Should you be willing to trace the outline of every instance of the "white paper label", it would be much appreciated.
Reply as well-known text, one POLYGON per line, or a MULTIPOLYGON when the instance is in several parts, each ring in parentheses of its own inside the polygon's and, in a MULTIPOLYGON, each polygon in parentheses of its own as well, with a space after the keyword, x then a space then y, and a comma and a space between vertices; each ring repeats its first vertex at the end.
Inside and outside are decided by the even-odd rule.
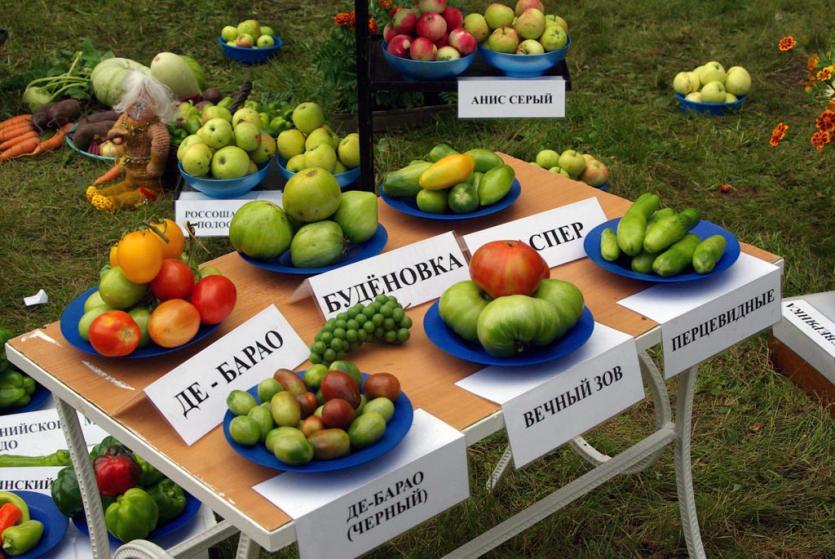
POLYGON ((644 398, 644 392, 634 339, 629 335, 596 322, 592 336, 582 347, 564 358, 536 367, 513 368, 501 367, 489 367, 455 383, 464 389, 501 404, 515 465, 519 468, 616 415, 644 398))
MULTIPOLYGON (((38 456, 50 454, 60 449, 66 449, 67 445, 56 409, 52 408, 31 412, 0 416, 0 454, 11 454, 29 456, 38 456)), ((107 434, 84 415, 78 414, 79 421, 87 444, 91 446, 101 441, 107 434)))
POLYGON ((520 240, 530 245, 541 254, 551 268, 586 256, 583 246, 583 239, 590 230, 607 220, 597 198, 590 198, 582 201, 536 214, 472 233, 462 238, 471 255, 476 249, 489 242, 499 240, 520 240))
POLYGON ((783 317, 794 325, 818 346, 835 359, 835 324, 805 300, 799 299, 791 301, 784 302, 782 311, 783 317))
POLYGON ((144 391, 161 413, 189 446, 216 427, 222 420, 226 410, 226 396, 234 389, 247 390, 280 368, 293 369, 307 358, 309 349, 274 305, 271 305, 147 387, 144 391))
POLYGON ((319 474, 303 474, 287 473, 273 478, 254 487, 256 491, 290 515, 294 521, 301 559, 345 559, 357 557, 469 497, 466 446, 463 434, 422 410, 415 410, 413 426, 402 442, 393 450, 382 457, 359 468, 319 474))
POLYGON ((565 82, 561 76, 522 79, 485 77, 462 78, 458 80, 458 118, 560 118, 565 116, 565 82))
POLYGON ((199 237, 228 237, 230 222, 239 208, 248 202, 256 199, 267 200, 280 204, 282 197, 281 191, 259 191, 247 193, 236 199, 214 199, 198 192, 182 192, 179 198, 175 202, 175 221, 183 228, 188 221, 194 227, 195 235, 199 237))
POLYGON ((779 321, 781 316, 781 300, 780 269, 774 265, 746 254, 741 254, 738 261, 728 270, 717 277, 687 284, 663 284, 654 286, 618 303, 661 323, 665 378, 669 378, 703 361, 779 321))
POLYGON ((403 307, 414 306, 439 297, 446 288, 455 283, 469 278, 468 265, 452 231, 396 249, 365 260, 312 277, 308 280, 316 301, 325 317, 329 318, 357 304, 370 302, 379 294, 394 295, 403 307))
POLYGON ((20 468, 0 468, 0 491, 31 491, 49 495, 52 483, 62 467, 22 467, 20 468))

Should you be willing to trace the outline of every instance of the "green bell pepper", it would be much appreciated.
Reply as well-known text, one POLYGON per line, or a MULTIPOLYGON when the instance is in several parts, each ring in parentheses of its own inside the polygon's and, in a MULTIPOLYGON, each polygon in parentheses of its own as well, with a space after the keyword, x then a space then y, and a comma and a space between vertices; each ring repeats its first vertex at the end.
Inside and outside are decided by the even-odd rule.
POLYGON ((26 394, 31 396, 35 391, 37 386, 35 382, 31 377, 24 375, 23 377, 22 386, 26 392, 26 394))
POLYGON ((51 487, 51 495, 56 506, 63 515, 70 517, 75 516, 83 511, 81 495, 74 469, 70 466, 64 468, 59 471, 51 487))
POLYGON ((44 532, 44 526, 40 521, 34 520, 29 520, 5 529, 2 534, 3 550, 8 556, 16 556, 21 555, 35 548, 39 542, 44 532))
POLYGON ((146 488, 154 485, 165 477, 161 472, 143 458, 137 454, 133 454, 134 461, 138 464, 141 470, 140 478, 138 483, 140 487, 146 488))
POLYGON ((110 436, 107 436, 98 444, 91 449, 90 454, 91 459, 94 459, 105 454, 108 448, 115 446, 124 452, 130 454, 130 451, 114 437, 110 436))
POLYGON ((166 478, 160 481, 155 486, 148 488, 148 493, 154 500, 158 506, 160 523, 166 522, 180 516, 184 511, 186 504, 186 499, 184 490, 172 480, 166 478))
POLYGON ((155 500, 143 489, 133 487, 118 497, 116 502, 108 506, 105 515, 105 523, 108 530, 111 534, 123 542, 127 542, 137 539, 144 539, 156 528, 159 517, 159 510, 155 500))
POLYGON ((23 381, 24 377, 23 374, 16 370, 10 368, 1 372, 0 373, 0 387, 12 387, 19 388, 23 387, 23 381))
POLYGON ((23 404, 18 403, 29 398, 24 388, 22 387, 0 386, 0 409, 14 406, 25 405, 28 401, 23 404))

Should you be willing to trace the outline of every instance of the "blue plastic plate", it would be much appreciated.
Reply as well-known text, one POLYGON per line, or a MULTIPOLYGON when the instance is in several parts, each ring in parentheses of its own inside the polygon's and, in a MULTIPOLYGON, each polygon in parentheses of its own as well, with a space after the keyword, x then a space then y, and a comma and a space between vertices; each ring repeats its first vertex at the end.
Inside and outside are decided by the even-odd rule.
MULTIPOLYGON (((360 166, 345 172, 336 174, 334 176, 340 186, 340 188, 344 190, 345 188, 358 180, 360 176, 360 166)), ((286 161, 279 157, 277 157, 278 164, 281 175, 287 180, 293 177, 296 173, 289 171, 286 167, 286 161)))
POLYGON ((229 45, 218 35, 217 40, 223 49, 225 55, 232 60, 246 64, 252 64, 263 63, 276 54, 283 44, 282 40, 278 35, 273 35, 275 45, 267 48, 243 48, 229 45))
MULTIPOLYGON (((70 302, 64 310, 60 318, 61 333, 67 341, 77 349, 85 353, 102 358, 108 358, 96 352, 90 343, 79 335, 77 325, 84 313, 83 306, 85 301, 97 288, 93 287, 85 291, 70 302)), ((212 332, 218 328, 219 324, 214 325, 201 325, 195 337, 185 344, 172 348, 163 348, 152 343, 145 347, 137 349, 129 355, 111 359, 138 359, 156 357, 175 352, 192 345, 208 337, 212 332)))
POLYGON ((390 206, 396 210, 409 215, 430 220, 445 221, 459 221, 466 220, 493 214, 501 211, 512 205, 518 198, 521 193, 521 186, 518 180, 515 179, 507 195, 495 204, 481 208, 472 212, 457 214, 452 212, 441 214, 431 213, 420 210, 417 205, 415 197, 393 197, 386 194, 381 185, 380 190, 382 199, 390 206))
MULTIPOLYGON (((328 472, 352 468, 376 459, 396 447, 409 431, 413 420, 413 407, 407 396, 402 392, 394 403, 395 409, 393 417, 387 425, 383 437, 370 447, 356 451, 349 455, 341 458, 330 460, 314 460, 307 464, 299 466, 290 465, 280 461, 261 443, 249 447, 238 444, 232 438, 229 432, 229 425, 234 416, 229 410, 225 413, 223 424, 224 435, 227 441, 237 453, 252 462, 271 469, 304 473, 328 472)), ((257 399, 257 385, 247 391, 257 399)), ((363 381, 367 378, 368 374, 363 373, 363 381)))
POLYGON ((16 556, 16 559, 36 559, 44 556, 63 541, 68 525, 68 519, 58 510, 50 496, 30 491, 15 491, 14 493, 25 501, 29 509, 31 518, 42 522, 44 526, 44 532, 37 546, 26 553, 16 556))
MULTIPOLYGON (((152 531, 146 539, 149 541, 156 542, 166 537, 175 533, 188 526, 197 514, 202 504, 194 497, 185 491, 186 501, 185 508, 181 515, 161 525, 152 531)), ((73 523, 78 530, 89 538, 89 530, 83 513, 72 518, 73 523)), ((108 534, 110 543, 117 546, 127 542, 123 542, 111 534, 108 534)))
POLYGON ((676 93, 675 96, 678 101, 680 110, 684 112, 694 112, 716 116, 720 116, 738 112, 743 104, 746 100, 747 96, 741 96, 735 102, 727 103, 708 103, 691 101, 686 99, 683 95, 676 93))
POLYGON ((564 336, 548 346, 540 348, 533 348, 515 357, 503 358, 492 356, 478 343, 472 343, 463 339, 444 323, 439 314, 439 301, 435 301, 425 314, 423 324, 425 333, 432 343, 445 352, 466 361, 487 365, 514 367, 536 365, 556 360, 569 354, 581 347, 591 336, 594 329, 594 320, 589 308, 585 307, 583 313, 578 321, 564 336))
POLYGON ((197 177, 190 175, 184 171, 182 164, 178 162, 178 169, 186 183, 195 189, 212 198, 221 199, 232 199, 243 195, 249 192, 257 186, 268 176, 271 159, 256 172, 246 176, 234 179, 214 179, 203 177, 197 177))
POLYGON ((396 56, 387 51, 387 43, 382 41, 381 46, 385 60, 393 68, 409 80, 441 80, 455 77, 466 71, 475 59, 477 50, 456 60, 444 61, 427 61, 407 59, 396 56))
POLYGON ((30 401, 27 405, 20 407, 11 407, 0 409, 0 416, 39 410, 49 398, 51 394, 48 390, 39 384, 36 383, 36 388, 31 397, 30 401))
POLYGON ((340 262, 327 266, 312 268, 296 268, 292 263, 289 250, 274 260, 259 260, 248 256, 242 253, 238 253, 245 261, 257 267, 268 271, 290 275, 309 276, 320 274, 379 254, 383 251, 388 239, 387 230, 379 223, 375 234, 368 240, 362 243, 348 245, 348 249, 340 262))
POLYGON ((116 158, 93 154, 79 148, 72 140, 71 136, 75 131, 78 125, 79 124, 74 124, 65 137, 65 143, 72 149, 82 155, 89 158, 106 162, 115 163, 116 158))
POLYGON ((571 38, 569 37, 566 46, 561 49, 541 54, 533 55, 498 53, 480 45, 479 50, 481 55, 489 65, 499 70, 508 77, 525 78, 538 77, 544 75, 548 70, 564 60, 571 46, 571 38))
POLYGON ((719 234, 725 237, 727 243, 725 252, 715 267, 713 271, 708 274, 699 274, 693 271, 666 278, 653 274, 646 274, 634 272, 630 268, 628 260, 622 259, 615 262, 610 262, 602 258, 600 251, 600 241, 603 229, 609 227, 616 231, 620 218, 616 218, 601 224, 590 231, 584 241, 584 248, 587 255, 595 264, 608 271, 624 277, 644 281, 662 283, 680 283, 701 280, 714 277, 728 269, 738 259, 740 252, 740 246, 736 238, 724 228, 705 220, 700 221, 690 232, 695 234, 704 239, 711 236, 719 234))

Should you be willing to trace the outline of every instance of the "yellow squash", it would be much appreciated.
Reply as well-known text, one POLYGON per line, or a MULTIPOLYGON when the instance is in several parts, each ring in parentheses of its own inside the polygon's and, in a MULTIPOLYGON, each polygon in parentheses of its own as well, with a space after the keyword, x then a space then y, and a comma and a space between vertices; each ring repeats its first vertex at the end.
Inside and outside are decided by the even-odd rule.
POLYGON ((420 187, 428 190, 441 190, 449 188, 457 184, 467 181, 474 170, 475 164, 473 158, 465 154, 452 154, 444 157, 434 163, 421 174, 419 178, 419 183, 420 187))

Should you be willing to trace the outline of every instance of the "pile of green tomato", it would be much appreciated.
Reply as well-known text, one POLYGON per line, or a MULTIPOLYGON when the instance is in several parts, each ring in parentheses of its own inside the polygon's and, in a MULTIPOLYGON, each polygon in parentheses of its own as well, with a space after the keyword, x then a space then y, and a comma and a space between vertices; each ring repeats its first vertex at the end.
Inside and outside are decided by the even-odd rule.
POLYGON ((0 410, 24 407, 29 403, 37 387, 34 380, 20 371, 6 360, 5 343, 13 338, 14 334, 8 328, 0 327, 0 410))
POLYGON ((328 320, 314 338, 309 359, 311 363, 328 365, 341 358, 350 351, 354 351, 367 341, 377 340, 392 344, 402 344, 410 338, 409 330, 412 325, 412 319, 406 315, 403 308, 394 296, 378 295, 373 302, 366 305, 358 304, 328 320))

